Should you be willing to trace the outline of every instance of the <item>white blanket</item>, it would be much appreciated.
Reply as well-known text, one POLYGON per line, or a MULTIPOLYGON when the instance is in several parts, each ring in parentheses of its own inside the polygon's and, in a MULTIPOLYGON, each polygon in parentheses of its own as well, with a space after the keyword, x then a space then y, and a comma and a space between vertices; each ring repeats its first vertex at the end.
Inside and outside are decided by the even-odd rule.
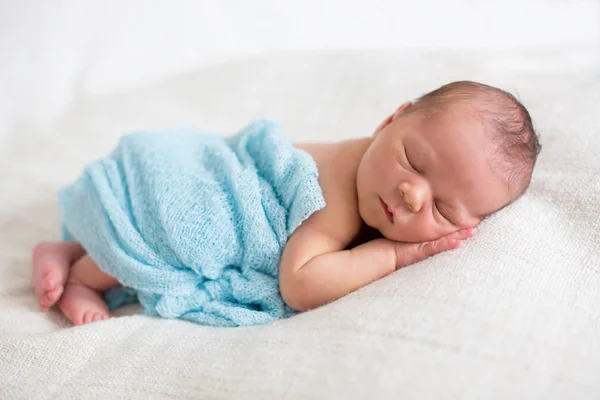
MULTIPOLYGON (((228 398, 330 398, 507 399, 511 398, 588 399, 600 398, 600 103, 600 64, 588 43, 562 47, 551 43, 540 49, 471 49, 435 51, 411 49, 302 52, 279 52, 194 66, 181 60, 179 73, 171 65, 144 77, 143 62, 136 65, 141 74, 106 72, 120 57, 102 57, 102 39, 71 52, 72 70, 44 81, 39 64, 31 66, 33 82, 11 68, 2 110, 0 163, 0 399, 65 398, 228 398), (517 203, 485 221, 462 249, 443 254, 397 272, 334 303, 275 324, 241 329, 214 329, 180 321, 161 320, 135 315, 135 307, 120 311, 125 317, 74 328, 58 312, 40 313, 31 286, 30 250, 36 241, 58 237, 57 189, 77 176, 84 164, 110 150, 122 133, 135 128, 187 126, 230 132, 252 119, 265 116, 280 120, 296 140, 333 140, 368 135, 398 104, 457 78, 477 80, 514 92, 529 108, 544 145, 530 190, 517 203)), ((583 37, 596 28, 583 24, 579 31, 583 37)), ((214 4, 214 10, 233 12, 214 4)))

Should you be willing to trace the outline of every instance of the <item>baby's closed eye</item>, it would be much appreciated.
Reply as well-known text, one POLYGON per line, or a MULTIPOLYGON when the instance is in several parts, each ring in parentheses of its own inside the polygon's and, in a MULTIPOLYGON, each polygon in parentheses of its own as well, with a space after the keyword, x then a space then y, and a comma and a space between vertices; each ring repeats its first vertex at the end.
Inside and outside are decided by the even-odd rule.
POLYGON ((421 173, 415 166, 408 155, 408 152, 405 146, 404 153, 406 162, 410 169, 411 169, 415 172, 420 174, 421 173))
POLYGON ((456 225, 444 211, 442 211, 442 207, 440 204, 439 200, 435 199, 434 198, 433 204, 432 202, 434 211, 438 213, 443 219, 456 226, 456 225))

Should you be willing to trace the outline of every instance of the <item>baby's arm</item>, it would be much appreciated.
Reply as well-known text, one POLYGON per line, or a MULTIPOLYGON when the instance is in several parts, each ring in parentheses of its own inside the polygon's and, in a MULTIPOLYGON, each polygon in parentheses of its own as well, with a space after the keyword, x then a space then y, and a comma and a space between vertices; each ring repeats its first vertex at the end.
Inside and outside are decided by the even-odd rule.
POLYGON ((290 238, 283 253, 280 268, 280 288, 282 296, 288 305, 295 310, 302 311, 317 307, 335 300, 389 274, 399 268, 419 261, 441 252, 459 247, 462 240, 471 236, 471 230, 463 230, 431 242, 423 243, 406 243, 396 242, 386 239, 377 239, 348 250, 342 250, 346 245, 321 231, 311 224, 299 228, 290 238))

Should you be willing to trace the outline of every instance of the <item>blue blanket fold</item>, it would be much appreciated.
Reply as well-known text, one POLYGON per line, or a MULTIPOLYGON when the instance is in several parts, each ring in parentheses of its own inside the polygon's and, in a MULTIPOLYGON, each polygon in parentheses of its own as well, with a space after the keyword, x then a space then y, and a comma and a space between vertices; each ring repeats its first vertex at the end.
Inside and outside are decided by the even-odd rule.
POLYGON ((228 137, 191 130, 134 133, 124 136, 117 147, 109 156, 88 165, 77 181, 60 191, 59 204, 63 220, 63 239, 79 241, 102 270, 118 279, 122 285, 105 292, 105 299, 111 309, 134 300, 140 301, 144 314, 169 318, 179 318, 206 325, 223 326, 242 326, 265 323, 290 316, 294 312, 282 301, 278 284, 279 263, 282 251, 290 235, 308 217, 325 206, 315 162, 307 153, 293 147, 276 122, 263 120, 254 122, 233 136, 228 137))

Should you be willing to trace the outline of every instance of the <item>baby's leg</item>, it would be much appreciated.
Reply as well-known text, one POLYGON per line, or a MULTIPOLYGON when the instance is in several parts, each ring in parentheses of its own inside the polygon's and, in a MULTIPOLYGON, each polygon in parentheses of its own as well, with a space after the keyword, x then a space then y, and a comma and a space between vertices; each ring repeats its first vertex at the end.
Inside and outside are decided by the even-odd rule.
POLYGON ((35 291, 41 310, 46 311, 53 306, 63 293, 63 286, 67 279, 70 266, 84 255, 85 251, 78 242, 42 242, 35 247, 32 254, 33 268, 33 279, 35 291))
POLYGON ((76 262, 72 267, 62 296, 58 302, 58 306, 68 319, 72 321, 75 325, 79 325, 106 319, 111 317, 107 307, 102 297, 102 292, 111 288, 119 284, 117 280, 111 276, 104 273, 88 255, 85 255, 76 262))

